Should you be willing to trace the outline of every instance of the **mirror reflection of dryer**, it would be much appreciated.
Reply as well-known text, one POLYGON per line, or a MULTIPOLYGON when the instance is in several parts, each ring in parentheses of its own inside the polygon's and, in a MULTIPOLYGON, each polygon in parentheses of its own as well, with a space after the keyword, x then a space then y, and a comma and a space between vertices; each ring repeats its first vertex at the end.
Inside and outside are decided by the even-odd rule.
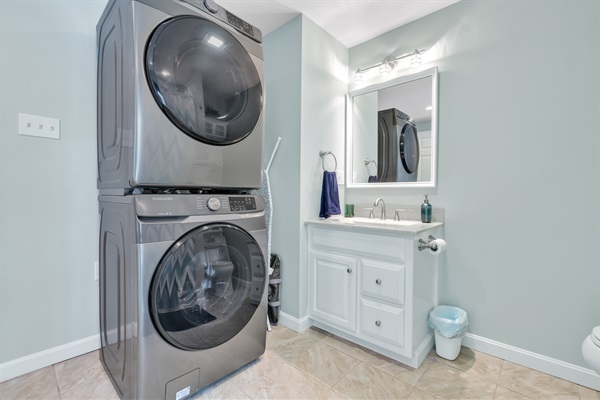
POLYGON ((378 180, 381 182, 417 182, 420 153, 419 141, 415 124, 408 115, 397 109, 386 109, 378 112, 378 180))
POLYGON ((262 159, 264 128, 264 61, 261 31, 217 5, 211 12, 202 1, 148 0, 112 1, 108 4, 97 26, 98 48, 98 188, 120 190, 137 187, 218 188, 259 188, 262 182, 262 159))

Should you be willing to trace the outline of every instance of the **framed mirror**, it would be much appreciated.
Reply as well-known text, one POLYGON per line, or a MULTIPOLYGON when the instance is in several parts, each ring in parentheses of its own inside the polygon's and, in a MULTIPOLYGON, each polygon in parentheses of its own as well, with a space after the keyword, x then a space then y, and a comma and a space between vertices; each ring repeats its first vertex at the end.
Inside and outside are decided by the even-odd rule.
POLYGON ((435 188, 437 183, 437 135, 438 79, 437 66, 409 75, 401 76, 389 81, 372 85, 350 92, 347 99, 346 153, 346 183, 348 188, 394 187, 401 188, 435 188))

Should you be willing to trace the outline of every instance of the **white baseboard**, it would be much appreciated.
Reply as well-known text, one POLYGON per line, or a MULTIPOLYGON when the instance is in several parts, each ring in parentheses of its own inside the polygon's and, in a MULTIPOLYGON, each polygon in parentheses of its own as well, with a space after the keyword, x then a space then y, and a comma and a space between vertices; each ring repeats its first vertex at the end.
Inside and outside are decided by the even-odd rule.
POLYGON ((100 348, 100 335, 98 334, 49 349, 0 364, 0 383, 16 377, 63 361, 98 349, 100 348))
POLYGON ((285 313, 280 312, 279 319, 278 323, 297 332, 302 332, 311 327, 311 323, 307 316, 300 319, 291 316, 285 313))
POLYGON ((479 336, 467 333, 462 342, 463 346, 498 357, 503 359, 568 381, 600 391, 600 376, 592 370, 545 356, 479 336))

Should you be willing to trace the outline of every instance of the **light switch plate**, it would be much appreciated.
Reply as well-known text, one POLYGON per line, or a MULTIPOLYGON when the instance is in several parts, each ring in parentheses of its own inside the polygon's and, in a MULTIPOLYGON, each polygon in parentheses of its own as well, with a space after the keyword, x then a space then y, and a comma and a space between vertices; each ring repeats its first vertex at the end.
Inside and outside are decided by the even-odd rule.
POLYGON ((40 137, 60 140, 60 120, 58 119, 19 113, 19 134, 22 135, 40 137))

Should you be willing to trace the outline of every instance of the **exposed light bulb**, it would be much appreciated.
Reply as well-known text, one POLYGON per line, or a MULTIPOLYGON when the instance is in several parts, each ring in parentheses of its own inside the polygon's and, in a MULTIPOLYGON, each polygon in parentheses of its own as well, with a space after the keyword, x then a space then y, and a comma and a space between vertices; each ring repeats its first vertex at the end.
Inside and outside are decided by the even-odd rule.
POLYGON ((395 67, 397 62, 395 57, 392 56, 388 56, 383 60, 381 66, 380 64, 379 73, 382 75, 388 75, 395 67))
POLYGON ((416 49, 415 50, 412 56, 411 55, 410 63, 411 67, 420 66, 421 64, 421 56, 420 52, 416 49))
POLYGON ((364 74, 358 69, 355 73, 353 79, 355 83, 362 83, 364 80, 364 74))
POLYGON ((379 69, 379 73, 382 75, 388 75, 391 71, 392 68, 391 67, 388 63, 382 63, 379 69))

